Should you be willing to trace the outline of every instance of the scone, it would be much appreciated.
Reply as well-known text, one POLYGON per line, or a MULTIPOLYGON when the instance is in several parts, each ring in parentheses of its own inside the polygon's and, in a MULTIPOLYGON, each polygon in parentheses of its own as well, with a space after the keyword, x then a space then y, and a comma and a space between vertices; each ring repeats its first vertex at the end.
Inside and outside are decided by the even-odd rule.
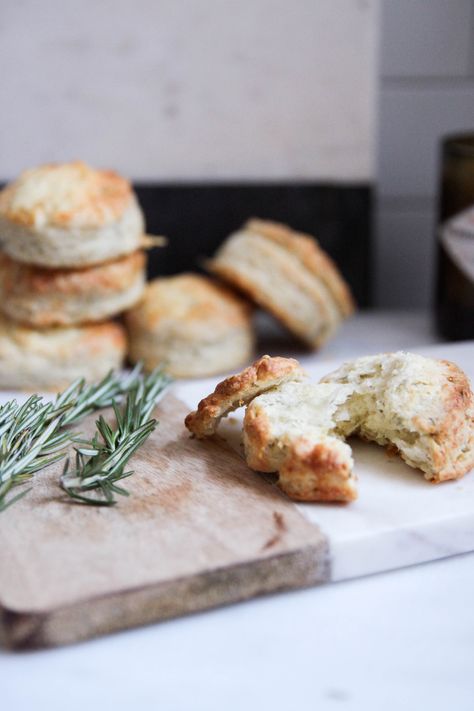
MULTIPOLYGON (((436 483, 461 477, 474 466, 474 400, 467 376, 453 363, 404 352, 398 352, 360 358, 347 363, 317 384, 289 378, 260 393, 257 387, 239 399, 234 392, 234 404, 248 404, 244 420, 244 448, 248 465, 258 471, 279 473, 278 484, 292 499, 303 501, 352 501, 357 495, 351 450, 345 439, 355 435, 395 450, 408 465, 423 471, 426 479, 436 483)), ((229 379, 217 386, 215 393, 201 402, 197 412, 189 414, 185 423, 191 431, 199 436, 211 436, 224 412, 216 408, 214 413, 208 405, 229 379)), ((241 375, 233 376, 237 383, 241 375)), ((284 367, 281 358, 278 368, 284 367)))
POLYGON ((26 325, 41 328, 56 326, 68 326, 105 320, 133 306, 141 297, 145 284, 145 255, 141 250, 130 255, 96 266, 80 269, 47 269, 18 262, 5 255, 0 255, 0 310, 8 317, 26 325))
POLYGON ((424 472, 426 479, 435 482, 458 478, 474 467, 474 417, 473 398, 467 377, 455 364, 409 353, 399 352, 361 358, 346 364, 318 384, 289 384, 253 400, 247 408, 244 421, 244 444, 248 465, 256 470, 279 472, 279 485, 291 498, 306 501, 351 501, 357 496, 350 446, 344 441, 347 437, 355 435, 395 450, 407 464, 424 472))
MULTIPOLYGON (((273 357, 266 355, 241 372, 222 381, 209 396, 200 401, 197 409, 186 416, 185 425, 192 434, 199 438, 211 437, 216 433, 220 420, 235 409, 247 405, 244 421, 244 445, 247 463, 255 471, 279 473, 279 485, 292 498, 302 500, 350 501, 357 496, 350 446, 334 436, 322 436, 322 429, 329 430, 333 408, 326 410, 330 398, 320 397, 313 402, 314 390, 320 386, 306 382, 306 375, 297 360, 291 358, 273 357)), ((327 391, 332 386, 324 386, 327 391)))
POLYGON ((78 377, 84 377, 91 382, 100 379, 112 369, 122 365, 126 352, 126 335, 122 326, 113 322, 78 327, 35 330, 18 325, 0 316, 0 388, 5 390, 46 391, 60 391, 78 377))
POLYGON ((343 319, 350 315, 355 307, 350 290, 333 261, 319 246, 315 239, 307 235, 296 232, 287 226, 267 221, 252 219, 224 242, 208 265, 210 271, 241 290, 258 304, 270 312, 300 339, 313 348, 318 348, 331 336, 343 319))
POLYGON ((0 192, 0 247, 4 252, 17 261, 53 268, 89 266, 130 254, 140 248, 144 229, 143 215, 128 181, 112 171, 96 170, 81 162, 50 164, 26 171, 0 192))
POLYGON ((278 485, 291 499, 303 501, 332 501, 349 502, 357 497, 356 478, 353 472, 353 460, 350 446, 342 439, 335 423, 336 414, 348 398, 348 387, 332 384, 294 383, 289 382, 256 398, 248 405, 244 420, 244 449, 249 467, 257 471, 279 473, 278 485))
POLYGON ((438 360, 407 352, 396 352, 360 358, 343 366, 323 379, 323 383, 350 389, 345 405, 336 413, 337 429, 345 437, 354 434, 396 450, 407 464, 423 471, 426 479, 435 482, 460 478, 474 466, 474 399, 468 377, 456 364, 445 360, 438 360))
POLYGON ((130 337, 129 355, 132 362, 143 361, 145 368, 149 370, 164 362, 169 373, 176 377, 196 377, 210 375, 234 368, 250 358, 253 348, 253 332, 249 305, 238 297, 205 277, 195 274, 182 274, 175 276, 156 279, 147 285, 143 299, 125 315, 130 337))

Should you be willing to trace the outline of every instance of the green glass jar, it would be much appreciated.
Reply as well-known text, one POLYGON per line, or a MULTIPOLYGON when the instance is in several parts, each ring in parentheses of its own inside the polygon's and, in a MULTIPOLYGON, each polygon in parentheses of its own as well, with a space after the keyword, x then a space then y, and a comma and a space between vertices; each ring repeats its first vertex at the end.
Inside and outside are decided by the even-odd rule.
POLYGON ((439 333, 448 340, 474 339, 474 133, 449 136, 442 143, 438 240, 438 269, 436 311, 436 320, 439 333))

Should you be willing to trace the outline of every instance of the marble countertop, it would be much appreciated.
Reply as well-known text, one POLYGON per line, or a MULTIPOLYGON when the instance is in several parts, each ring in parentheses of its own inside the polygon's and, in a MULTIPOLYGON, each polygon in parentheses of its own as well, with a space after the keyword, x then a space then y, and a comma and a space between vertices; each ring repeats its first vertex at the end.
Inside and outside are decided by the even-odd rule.
MULTIPOLYGON (((57 650, 18 654, 0 651, 0 704, 6 711, 104 709, 150 709, 203 711, 253 709, 299 709, 395 710, 399 708, 467 711, 473 708, 474 688, 471 660, 474 649, 474 553, 323 587, 268 597, 57 650)), ((316 359, 320 362, 386 349, 411 348, 437 343, 425 313, 360 313, 316 359)))

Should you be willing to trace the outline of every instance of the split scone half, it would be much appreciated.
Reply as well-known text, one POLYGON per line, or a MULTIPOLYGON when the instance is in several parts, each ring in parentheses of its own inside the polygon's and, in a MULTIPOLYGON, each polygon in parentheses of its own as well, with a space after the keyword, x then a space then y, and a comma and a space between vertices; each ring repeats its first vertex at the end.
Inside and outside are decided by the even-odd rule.
POLYGON ((145 267, 146 259, 143 251, 137 251, 130 255, 95 266, 79 269, 48 269, 18 262, 5 255, 0 255, 0 309, 6 316, 23 324, 39 328, 58 326, 68 326, 101 321, 116 315, 133 306, 140 298, 144 290, 146 275, 145 267))
POLYGON ((256 398, 248 405, 244 420, 244 445, 247 463, 253 470, 265 472, 279 472, 278 486, 292 499, 303 501, 353 501, 357 496, 356 479, 353 473, 353 461, 351 449, 338 431, 335 421, 337 413, 347 400, 348 387, 331 384, 318 384, 307 383, 288 383, 256 398))
POLYGON ((143 361, 146 370, 151 370, 161 363, 173 377, 200 377, 234 369, 252 358, 254 338, 250 305, 238 296, 206 277, 196 274, 181 274, 176 276, 159 278, 149 283, 140 302, 126 314, 126 322, 130 336, 130 358, 132 362, 143 361))
POLYGON ((91 381, 101 380, 110 370, 122 367, 126 351, 126 336, 124 328, 119 324, 111 321, 85 326, 65 328, 55 328, 38 330, 21 326, 0 315, 0 389, 6 390, 41 391, 60 391, 80 376, 91 381))
POLYGON ((227 378, 218 384, 213 393, 201 400, 196 411, 191 412, 185 419, 185 424, 191 433, 200 438, 209 437, 216 433, 220 420, 231 412, 247 404, 254 398, 267 391, 274 390, 289 382, 303 380, 305 376, 304 372, 297 360, 291 358, 273 357, 266 355, 260 358, 240 373, 227 378))
POLYGON ((360 358, 347 363, 323 379, 323 384, 350 388, 347 400, 335 417, 338 429, 344 438, 355 433, 362 438, 397 450, 403 460, 410 466, 422 470, 427 480, 437 482, 460 478, 474 466, 474 398, 467 375, 454 363, 405 352, 396 352, 360 358))
MULTIPOLYGON (((278 484, 292 499, 303 501, 352 501, 357 495, 351 450, 345 440, 353 434, 396 450, 408 465, 422 470, 429 481, 438 482, 461 477, 474 466, 474 400, 467 376, 453 363, 403 352, 398 352, 360 358, 344 365, 318 383, 286 381, 249 400, 244 420, 244 445, 247 462, 253 470, 279 473, 278 484)), ((195 422, 192 432, 199 434, 195 422)), ((212 427, 208 426, 206 431, 212 433, 212 427)))
POLYGON ((308 235, 299 233, 284 225, 253 218, 238 231, 230 235, 207 265, 210 271, 240 290, 282 322, 291 332, 312 348, 318 348, 328 340, 341 322, 354 311, 354 302, 349 288, 332 259, 320 248, 316 240, 308 235))
POLYGON ((94 169, 84 163, 79 161, 65 164, 48 164, 24 172, 0 192, 0 248, 14 260, 49 268, 82 267, 100 263, 134 252, 142 246, 144 229, 143 215, 129 182, 112 171, 94 169))

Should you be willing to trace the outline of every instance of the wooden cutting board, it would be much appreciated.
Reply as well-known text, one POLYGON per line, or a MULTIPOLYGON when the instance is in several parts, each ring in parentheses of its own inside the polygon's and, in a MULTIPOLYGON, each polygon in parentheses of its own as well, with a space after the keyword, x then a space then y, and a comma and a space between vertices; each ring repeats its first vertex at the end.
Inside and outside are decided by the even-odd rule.
MULTIPOLYGON (((329 580, 328 548, 325 536, 269 483, 249 470, 242 459, 223 442, 200 442, 190 438, 182 423, 188 408, 169 394, 157 410, 160 425, 133 460, 136 475, 125 481, 131 495, 111 508, 96 508, 67 502, 57 483, 63 464, 55 465, 37 475, 31 493, 0 515, 0 607, 3 635, 8 646, 24 648, 62 644, 276 591, 315 584, 329 580)), ((80 427, 83 432, 91 431, 91 422, 80 427)))

